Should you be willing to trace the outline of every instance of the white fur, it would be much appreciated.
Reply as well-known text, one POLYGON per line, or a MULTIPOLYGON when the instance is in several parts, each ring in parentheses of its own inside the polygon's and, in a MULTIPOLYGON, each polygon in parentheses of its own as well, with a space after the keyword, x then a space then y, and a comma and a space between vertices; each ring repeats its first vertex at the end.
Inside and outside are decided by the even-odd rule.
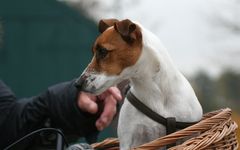
MULTIPOLYGON (((133 76, 130 77, 131 85, 131 90, 134 95, 146 105, 156 112, 164 117, 176 117, 176 121, 188 122, 192 122, 200 120, 202 116, 202 109, 194 92, 191 86, 184 76, 179 72, 173 64, 165 48, 161 44, 157 37, 145 29, 141 25, 143 41, 143 47, 141 56, 135 65, 124 70, 122 74, 128 74, 125 72, 135 72, 133 76)), ((123 150, 130 150, 129 149, 150 141, 166 134, 165 127, 157 123, 138 111, 126 99, 120 111, 120 114, 118 128, 118 134, 120 141, 120 149, 123 150)))
POLYGON ((110 76, 103 73, 93 73, 85 72, 85 71, 82 73, 88 76, 86 80, 87 84, 88 83, 86 87, 85 86, 85 91, 88 91, 95 94, 96 95, 98 95, 104 92, 105 90, 113 85, 117 84, 115 80, 117 79, 117 76, 110 76))

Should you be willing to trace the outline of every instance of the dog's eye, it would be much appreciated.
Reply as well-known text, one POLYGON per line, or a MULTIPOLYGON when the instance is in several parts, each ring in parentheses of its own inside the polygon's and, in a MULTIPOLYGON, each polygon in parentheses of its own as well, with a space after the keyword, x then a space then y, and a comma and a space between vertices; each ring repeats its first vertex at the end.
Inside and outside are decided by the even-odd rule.
POLYGON ((108 53, 108 50, 107 49, 103 47, 99 47, 96 52, 96 55, 97 59, 102 59, 106 57, 108 53))

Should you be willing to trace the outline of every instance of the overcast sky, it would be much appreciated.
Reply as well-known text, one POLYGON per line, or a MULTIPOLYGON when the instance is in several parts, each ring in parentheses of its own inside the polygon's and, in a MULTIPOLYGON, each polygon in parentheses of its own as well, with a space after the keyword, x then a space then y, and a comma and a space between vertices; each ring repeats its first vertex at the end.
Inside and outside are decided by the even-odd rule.
MULTIPOLYGON (((232 6, 227 6, 230 2, 236 0, 130 0, 110 0, 100 1, 102 9, 106 8, 106 11, 99 11, 90 9, 90 13, 97 17, 96 21, 102 18, 114 18, 123 19, 128 18, 139 22, 148 29, 157 35, 168 50, 178 68, 186 75, 192 75, 200 70, 204 70, 212 75, 216 75, 227 66, 234 68, 239 70, 240 57, 239 53, 240 47, 240 34, 234 37, 213 23, 211 19, 214 19, 214 15, 222 13, 228 17, 231 16, 232 6), (228 59, 229 50, 236 50, 238 55, 233 55, 236 57, 228 59)), ((74 2, 79 0, 70 0, 74 2)))

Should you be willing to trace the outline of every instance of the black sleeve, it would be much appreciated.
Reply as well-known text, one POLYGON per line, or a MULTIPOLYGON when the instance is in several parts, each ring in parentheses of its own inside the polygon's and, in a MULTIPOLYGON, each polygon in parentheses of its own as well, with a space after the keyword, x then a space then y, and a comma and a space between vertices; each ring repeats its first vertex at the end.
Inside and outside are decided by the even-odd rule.
POLYGON ((74 81, 70 81, 72 82, 67 82, 56 85, 49 88, 44 97, 46 97, 48 104, 49 112, 49 116, 51 123, 52 127, 60 128, 64 130, 66 134, 67 133, 71 134, 75 134, 86 137, 92 133, 97 131, 95 124, 96 121, 99 116, 99 113, 92 115, 86 112, 81 111, 78 107, 77 104, 77 96, 78 92, 74 85, 74 81))
POLYGON ((6 146, 21 137, 37 129, 44 127, 46 120, 50 120, 50 127, 54 127, 59 128, 63 130, 65 134, 73 134, 84 137, 92 134, 97 132, 95 125, 95 121, 98 117, 98 115, 92 115, 82 111, 77 107, 76 97, 78 92, 74 85, 73 81, 61 83, 48 88, 48 90, 38 96, 16 100, 14 94, 11 94, 11 92, 7 86, 0 82, 0 133, 0 148, 6 146))

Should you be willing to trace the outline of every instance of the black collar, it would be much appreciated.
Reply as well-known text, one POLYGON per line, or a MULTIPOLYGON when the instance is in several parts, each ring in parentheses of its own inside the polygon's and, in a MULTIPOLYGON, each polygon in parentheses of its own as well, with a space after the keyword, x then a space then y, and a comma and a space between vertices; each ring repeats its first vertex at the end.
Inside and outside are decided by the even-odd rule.
POLYGON ((175 118, 176 117, 171 117, 165 118, 162 116, 158 114, 152 110, 135 97, 135 95, 129 90, 126 96, 128 100, 136 109, 144 114, 153 120, 165 126, 168 134, 172 133, 176 131, 176 129, 182 129, 192 125, 198 122, 177 122, 175 118))

